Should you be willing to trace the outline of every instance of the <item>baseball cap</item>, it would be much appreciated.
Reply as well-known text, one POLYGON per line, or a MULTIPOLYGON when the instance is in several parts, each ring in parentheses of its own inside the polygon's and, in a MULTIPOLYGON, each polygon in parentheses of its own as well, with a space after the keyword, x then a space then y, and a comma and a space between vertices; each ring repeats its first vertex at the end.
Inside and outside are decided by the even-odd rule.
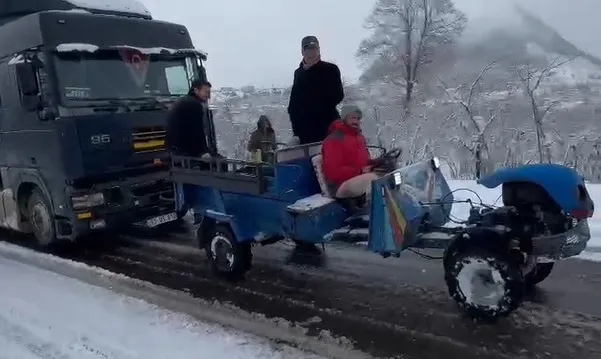
POLYGON ((301 48, 303 48, 303 49, 309 46, 311 46, 315 47, 319 46, 319 42, 317 38, 314 36, 306 36, 302 39, 301 44, 301 48))

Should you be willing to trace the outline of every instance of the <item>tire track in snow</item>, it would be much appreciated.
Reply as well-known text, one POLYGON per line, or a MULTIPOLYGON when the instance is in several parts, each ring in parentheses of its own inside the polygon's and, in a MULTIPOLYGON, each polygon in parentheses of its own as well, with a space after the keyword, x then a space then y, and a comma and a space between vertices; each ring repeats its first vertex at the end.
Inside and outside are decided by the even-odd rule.
MULTIPOLYGON (((456 345, 465 345, 470 349, 498 357, 532 357, 545 352, 571 354, 581 357, 588 357, 599 345, 583 338, 597 338, 600 332, 597 326, 586 325, 595 318, 586 315, 569 330, 563 324, 571 316, 571 312, 559 311, 540 305, 526 303, 525 308, 512 317, 501 321, 496 327, 474 323, 462 317, 444 296, 444 305, 440 306, 441 299, 426 290, 408 296, 416 298, 414 303, 398 304, 407 301, 407 287, 396 290, 389 288, 385 291, 374 286, 359 291, 350 287, 363 287, 348 283, 345 291, 349 300, 336 300, 337 282, 330 282, 330 296, 324 307, 324 299, 316 298, 310 303, 324 310, 334 309, 339 315, 362 316, 360 322, 387 326, 401 336, 444 338, 439 344, 449 340, 456 345), (533 321, 523 320, 529 317, 528 313, 536 313, 540 316, 550 316, 554 313, 553 320, 542 327, 533 321), (368 292, 373 298, 369 301, 364 301, 368 292), (419 299, 429 295, 429 300, 424 301, 419 299), (350 305, 353 301, 359 305, 354 308, 350 305), (591 345, 590 349, 583 347, 583 343, 591 345), (435 326, 427 326, 427 322, 432 322, 435 326), (421 334, 414 335, 414 330, 421 334), (583 337, 578 339, 576 333, 583 337)), ((142 254, 137 260, 166 269, 162 261, 173 262, 168 267, 170 276, 187 267, 198 267, 200 262, 197 255, 180 249, 173 251, 166 250, 169 245, 163 246, 161 253, 153 253, 145 248, 133 248, 128 244, 126 249, 121 248, 116 251, 130 258, 136 251, 145 252, 150 261, 144 261, 142 254)), ((280 287, 280 281, 290 284, 291 279, 285 274, 273 276, 264 287, 280 287)), ((259 290, 252 282, 261 282, 260 278, 266 276, 255 270, 243 286, 259 290)), ((302 288, 303 292, 322 280, 318 278, 305 278, 308 287, 302 288)), ((440 352, 448 350, 447 345, 441 345, 440 352)), ((260 271, 264 270, 263 265, 258 265, 260 271)), ((162 247, 153 244, 148 247, 162 247)), ((260 288, 261 293, 268 288, 260 288)))

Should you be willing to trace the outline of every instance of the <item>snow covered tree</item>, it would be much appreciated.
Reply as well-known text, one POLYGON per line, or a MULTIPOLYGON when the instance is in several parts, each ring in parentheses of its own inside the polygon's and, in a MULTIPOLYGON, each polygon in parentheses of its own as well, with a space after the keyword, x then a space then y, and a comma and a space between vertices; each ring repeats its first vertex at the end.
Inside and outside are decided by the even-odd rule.
POLYGON ((365 69, 362 79, 367 82, 382 81, 387 84, 392 85, 402 90, 404 98, 403 105, 405 112, 409 110, 415 87, 419 80, 419 74, 423 67, 433 62, 436 57, 449 45, 453 44, 463 31, 466 23, 466 18, 464 14, 455 8, 452 0, 377 0, 371 14, 366 20, 365 27, 372 31, 371 35, 360 43, 356 56, 363 61, 365 69))
POLYGON ((471 83, 464 83, 453 89, 449 88, 442 79, 439 79, 451 103, 458 105, 463 113, 463 116, 455 116, 454 118, 459 129, 460 133, 456 136, 452 138, 452 142, 456 143, 468 151, 474 161, 474 174, 476 178, 480 178, 484 171, 483 166, 484 162, 490 158, 490 150, 489 141, 492 137, 488 132, 492 123, 497 119, 497 114, 492 111, 488 111, 486 117, 481 115, 477 105, 476 104, 477 92, 483 77, 493 66, 496 62, 491 62, 485 66, 471 83))
POLYGON ((560 101, 549 101, 542 98, 539 94, 541 84, 552 75, 556 69, 576 58, 575 57, 562 61, 557 57, 544 68, 532 65, 526 65, 518 66, 516 70, 517 75, 522 83, 526 95, 530 103, 536 135, 537 149, 540 163, 552 163, 552 158, 551 146, 553 141, 549 137, 544 126, 544 122, 547 115, 560 101))

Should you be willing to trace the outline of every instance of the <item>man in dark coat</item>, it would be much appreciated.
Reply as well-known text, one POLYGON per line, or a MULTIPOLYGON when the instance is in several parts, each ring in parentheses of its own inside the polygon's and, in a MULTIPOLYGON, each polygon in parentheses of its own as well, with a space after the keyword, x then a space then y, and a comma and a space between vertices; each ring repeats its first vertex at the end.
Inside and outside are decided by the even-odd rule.
POLYGON ((306 36, 301 42, 303 59, 298 69, 295 70, 288 111, 294 136, 298 138, 300 144, 304 144, 323 141, 328 135, 328 130, 332 122, 338 119, 339 115, 336 106, 344 99, 344 94, 340 71, 337 65, 321 60, 319 42, 315 36, 306 36))
POLYGON ((208 106, 208 101, 210 97, 211 85, 208 81, 198 79, 193 81, 188 94, 177 101, 172 107, 168 116, 166 136, 168 148, 173 155, 209 158, 218 155, 217 150, 216 137, 212 114, 208 106))
MULTIPOLYGON (((212 113, 208 105, 208 100, 210 99, 211 85, 208 81, 196 78, 191 84, 188 94, 174 103, 169 112, 167 121, 166 138, 168 149, 172 155, 200 158, 207 160, 220 156, 217 151, 216 136, 212 113)), ((196 193, 193 186, 184 184, 182 189, 184 194, 184 202, 178 210, 178 217, 183 217, 194 204, 196 193)), ((212 167, 209 163, 200 163, 199 168, 208 170, 212 167)), ((223 163, 221 167, 221 171, 227 171, 227 164, 223 163)), ((200 221, 199 217, 195 215, 195 221, 200 221)))

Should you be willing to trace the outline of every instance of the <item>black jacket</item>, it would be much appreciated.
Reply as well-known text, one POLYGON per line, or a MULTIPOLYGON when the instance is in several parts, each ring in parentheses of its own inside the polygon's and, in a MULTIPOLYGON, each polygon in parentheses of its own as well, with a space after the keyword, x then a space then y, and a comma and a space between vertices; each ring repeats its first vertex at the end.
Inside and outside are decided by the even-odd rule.
POLYGON ((336 107, 343 99, 344 94, 340 71, 337 65, 324 61, 320 61, 308 69, 304 69, 302 61, 299 67, 294 73, 294 80, 292 86, 288 111, 294 135, 299 137, 301 144, 323 141, 327 137, 330 124, 340 117, 336 107))
POLYGON ((168 147, 172 154, 194 157, 199 157, 206 153, 213 155, 217 154, 216 138, 213 120, 211 111, 206 107, 192 94, 188 94, 177 101, 170 110, 168 116, 166 136, 168 147))

